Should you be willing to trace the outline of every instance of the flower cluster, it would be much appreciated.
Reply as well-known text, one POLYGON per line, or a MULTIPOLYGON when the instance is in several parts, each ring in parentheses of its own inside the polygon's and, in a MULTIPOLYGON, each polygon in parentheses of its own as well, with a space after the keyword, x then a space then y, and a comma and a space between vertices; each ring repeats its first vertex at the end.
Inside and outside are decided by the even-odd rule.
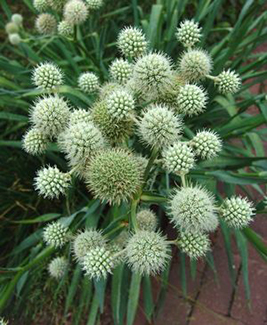
POLYGON ((20 34, 21 28, 22 28, 23 18, 21 15, 16 13, 11 16, 11 21, 6 24, 5 26, 5 30, 8 35, 9 42, 13 45, 18 46, 22 41, 20 34))

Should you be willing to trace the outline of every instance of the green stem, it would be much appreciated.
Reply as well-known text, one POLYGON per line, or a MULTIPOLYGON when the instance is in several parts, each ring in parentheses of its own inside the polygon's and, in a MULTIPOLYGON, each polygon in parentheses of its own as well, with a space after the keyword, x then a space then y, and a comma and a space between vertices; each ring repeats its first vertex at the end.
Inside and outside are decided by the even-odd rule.
POLYGON ((158 153, 158 148, 154 147, 152 151, 151 156, 146 167, 146 169, 144 175, 144 185, 147 179, 152 166, 154 162, 157 157, 158 153))
POLYGON ((133 199, 132 203, 131 204, 131 212, 130 225, 133 230, 136 231, 138 228, 136 217, 136 213, 137 207, 139 200, 140 199, 133 199))
POLYGON ((184 187, 188 186, 187 185, 185 174, 180 174, 180 176, 183 188, 184 187))

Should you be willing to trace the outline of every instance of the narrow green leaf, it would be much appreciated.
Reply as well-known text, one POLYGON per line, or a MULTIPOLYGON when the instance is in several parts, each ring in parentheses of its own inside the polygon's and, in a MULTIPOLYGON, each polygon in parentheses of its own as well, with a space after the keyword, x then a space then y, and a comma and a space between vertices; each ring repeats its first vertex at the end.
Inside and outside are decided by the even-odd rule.
POLYGON ((154 308, 154 307, 152 291, 151 280, 149 276, 145 275, 142 282, 143 288, 144 307, 144 310, 146 317, 150 323, 154 308))
POLYGON ((142 277, 141 275, 137 273, 133 273, 132 275, 130 288, 128 301, 127 312, 127 325, 131 325, 134 324, 134 321, 137 309, 140 291, 140 286, 142 277))

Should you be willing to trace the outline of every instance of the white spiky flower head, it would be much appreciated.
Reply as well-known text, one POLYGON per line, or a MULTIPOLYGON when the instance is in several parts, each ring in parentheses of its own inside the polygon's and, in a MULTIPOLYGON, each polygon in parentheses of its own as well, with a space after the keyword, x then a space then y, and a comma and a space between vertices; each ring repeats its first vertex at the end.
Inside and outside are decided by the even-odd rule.
POLYGON ((15 33, 13 34, 9 34, 8 37, 11 44, 16 46, 20 44, 22 40, 19 34, 15 33))
POLYGON ((96 10, 100 9, 103 5, 104 1, 102 0, 85 0, 86 3, 90 11, 91 10, 96 10))
POLYGON ((99 93, 99 97, 100 101, 105 100, 107 96, 111 93, 116 90, 123 89, 122 85, 118 84, 120 83, 112 82, 105 82, 101 87, 99 93))
POLYGON ((191 148, 186 144, 188 143, 180 142, 175 142, 174 144, 167 147, 163 150, 162 155, 163 159, 163 163, 164 169, 165 167, 168 172, 176 173, 174 174, 184 175, 188 173, 194 166, 195 159, 194 158, 194 154, 191 148))
POLYGON ((14 34, 19 32, 19 28, 17 24, 13 22, 10 22, 5 25, 5 29, 7 34, 14 34))
POLYGON ((85 72, 80 75, 78 79, 78 85, 80 89, 84 92, 89 94, 94 92, 98 90, 99 86, 99 80, 97 76, 93 73, 89 72, 85 72))
POLYGON ((207 234, 199 233, 181 232, 180 237, 178 241, 178 246, 182 252, 186 254, 192 259, 197 259, 201 257, 204 257, 210 249, 211 244, 209 238, 207 234))
POLYGON ((104 139, 101 133, 97 127, 95 127, 93 123, 89 122, 81 122, 74 124, 70 124, 68 128, 58 136, 58 143, 60 148, 64 152, 72 167, 80 165, 84 165, 89 158, 98 150, 104 148, 105 144, 104 139))
POLYGON ((157 105, 151 105, 144 113, 138 125, 138 131, 142 140, 147 144, 153 147, 161 148, 176 141, 179 137, 182 129, 182 123, 181 119, 174 114, 167 106, 161 105, 155 104, 157 105))
POLYGON ((34 8, 38 11, 40 12, 44 12, 45 11, 49 8, 49 4, 48 0, 34 0, 33 3, 34 8))
POLYGON ((132 74, 133 69, 133 65, 131 64, 127 61, 123 59, 115 59, 110 66, 109 71, 112 79, 117 82, 121 84, 125 84, 130 78, 132 74))
POLYGON ((48 166, 49 167, 45 167, 37 172, 37 176, 35 178, 35 188, 39 193, 41 195, 46 198, 52 199, 57 198, 61 195, 65 195, 68 188, 69 188, 71 180, 71 177, 69 173, 65 173, 61 172, 55 165, 54 167, 48 166))
POLYGON ((58 34, 65 37, 72 37, 74 33, 74 29, 73 25, 68 22, 64 20, 60 22, 59 23, 57 28, 58 30, 58 34))
POLYGON ((157 217, 155 213, 149 209, 142 209, 137 213, 136 218, 138 227, 140 230, 144 230, 153 232, 156 230, 157 226, 157 217))
POLYGON ((49 263, 48 267, 48 271, 51 277, 53 277, 56 279, 61 279, 64 275, 68 267, 68 262, 65 257, 56 257, 49 263))
POLYGON ((0 318, 0 325, 8 325, 8 320, 7 322, 4 318, 0 318))
POLYGON ((117 44, 118 47, 125 57, 137 57, 142 55, 146 52, 148 44, 143 33, 139 28, 133 27, 125 27, 119 34, 117 44))
POLYGON ((180 25, 178 29, 177 27, 176 37, 179 42, 185 47, 191 47, 198 43, 201 37, 201 29, 198 24, 192 20, 184 20, 180 25))
POLYGON ((233 197, 225 199, 220 209, 220 214, 223 219, 229 227, 236 228, 242 228, 248 226, 250 222, 251 222, 253 218, 254 212, 253 204, 245 197, 246 198, 243 198, 239 196, 233 196, 233 197))
POLYGON ((24 150, 28 153, 32 155, 37 155, 41 154, 45 152, 48 144, 48 140, 47 136, 43 134, 40 130, 36 129, 33 128, 26 132, 26 133, 23 138, 22 142, 22 146, 24 150))
POLYGON ((75 110, 71 112, 69 120, 69 125, 72 125, 82 122, 88 123, 93 121, 92 120, 91 113, 87 110, 79 108, 80 109, 75 109, 75 110))
POLYGON ((153 275, 158 273, 162 271, 165 267, 170 257, 170 249, 165 236, 163 236, 158 232, 149 231, 143 230, 138 230, 129 240, 126 247, 126 254, 127 262, 130 267, 132 271, 138 273, 142 275, 153 275))
POLYGON ((192 50, 189 50, 183 54, 180 60, 179 65, 179 70, 181 74, 182 77, 187 81, 191 82, 198 81, 204 78, 208 75, 210 74, 212 67, 212 61, 208 53, 200 49, 196 49, 192 50))
POLYGON ((93 229, 88 229, 81 232, 75 237, 73 244, 73 250, 75 257, 78 261, 82 261, 82 260, 89 251, 97 247, 103 247, 106 245, 106 241, 104 237, 100 231, 93 229))
POLYGON ((139 58, 134 66, 133 74, 132 78, 134 83, 134 87, 142 93, 145 98, 152 99, 158 98, 159 94, 172 83, 172 67, 171 60, 166 56, 162 54, 158 53, 150 53, 139 58))
POLYGON ((201 131, 197 133, 195 137, 190 141, 190 145, 191 145, 196 155, 200 157, 204 160, 211 159, 217 156, 218 154, 222 149, 222 141, 216 132, 215 132, 211 130, 204 130, 206 131, 201 131))
POLYGON ((57 22, 54 16, 48 13, 41 13, 37 18, 35 24, 37 30, 40 34, 47 35, 53 34, 56 30, 57 26, 57 22))
POLYGON ((182 231, 198 233, 201 232, 208 232, 215 231, 218 225, 218 221, 217 217, 215 213, 214 198, 207 190, 199 186, 193 186, 189 185, 191 186, 181 188, 176 190, 173 196, 170 201, 170 209, 169 213, 171 220, 175 227, 182 230, 182 231))
POLYGON ((119 204, 124 201, 134 198, 133 197, 139 189, 142 183, 142 178, 141 171, 133 155, 128 151, 118 148, 113 148, 111 149, 103 150, 93 157, 87 169, 86 178, 89 189, 93 192, 94 196, 102 201, 107 201, 111 204, 119 204))
POLYGON ((177 105, 176 109, 178 113, 190 116, 198 115, 200 114, 205 110, 207 102, 207 95, 205 91, 200 87, 196 85, 192 84, 187 84, 179 88, 179 92, 177 98, 177 105))
POLYGON ((15 13, 15 14, 12 15, 11 20, 11 21, 19 26, 21 26, 23 21, 23 16, 20 14, 15 13))
POLYGON ((241 80, 239 75, 233 71, 229 70, 221 72, 216 78, 215 76, 215 84, 218 88, 219 92, 223 94, 232 93, 232 94, 236 93, 239 89, 241 85, 241 80))
POLYGON ((66 101, 62 98, 57 95, 53 96, 46 96, 38 100, 33 107, 31 113, 31 120, 35 128, 39 129, 42 133, 50 138, 58 136, 58 134, 64 130, 67 125, 69 117, 70 111, 69 107, 66 101))
POLYGON ((52 222, 46 226, 43 232, 43 236, 44 242, 48 245, 50 245, 56 248, 60 248, 64 246, 67 242, 68 240, 68 228, 64 226, 59 222, 52 222))
POLYGON ((34 85, 41 89, 45 90, 49 90, 54 89, 59 86, 62 85, 63 81, 63 74, 60 68, 53 63, 41 63, 33 70, 33 74, 32 79, 34 83, 34 85))
POLYGON ((67 2, 64 8, 64 19, 68 22, 73 25, 77 25, 81 24, 85 22, 88 16, 88 9, 86 5, 83 1, 79 0, 71 0, 67 2))
POLYGON ((110 115, 115 119, 117 120, 121 120, 134 111, 135 106, 135 102, 133 96, 128 92, 124 90, 116 90, 110 94, 107 98, 107 110, 110 115))
POLYGON ((87 253, 84 257, 81 263, 84 271, 86 275, 88 275, 90 279, 92 279, 99 280, 103 278, 107 278, 108 274, 111 274, 114 267, 114 260, 115 262, 112 252, 106 247, 101 246, 103 247, 98 247, 94 248, 87 252, 87 253))

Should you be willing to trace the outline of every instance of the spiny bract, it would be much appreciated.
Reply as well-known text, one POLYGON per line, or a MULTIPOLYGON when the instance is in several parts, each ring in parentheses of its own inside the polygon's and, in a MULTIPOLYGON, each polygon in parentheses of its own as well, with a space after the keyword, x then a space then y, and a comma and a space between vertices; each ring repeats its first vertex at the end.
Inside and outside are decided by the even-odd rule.
POLYGON ((123 59, 115 59, 112 63, 109 69, 111 77, 113 80, 121 84, 125 84, 130 78, 132 74, 133 69, 133 65, 131 64, 127 61, 123 59))
POLYGON ((49 274, 53 277, 57 279, 58 279, 62 278, 66 271, 68 266, 68 262, 65 257, 56 257, 49 263, 48 268, 49 274))
POLYGON ((181 232, 180 237, 178 241, 178 246, 181 250, 183 253, 187 254, 190 258, 195 259, 197 259, 206 255, 206 254, 210 249, 210 241, 208 235, 201 233, 200 233, 181 232))
POLYGON ((84 73, 83 73, 79 76, 78 81, 79 88, 84 92, 89 94, 95 92, 99 87, 99 80, 97 76, 94 73, 90 72, 86 72, 84 73))
POLYGON ((51 63, 42 63, 36 67, 33 72, 33 76, 32 78, 35 85, 39 88, 46 90, 50 90, 62 84, 63 82, 63 76, 62 72, 55 64, 51 63))
POLYGON ((59 248, 65 245, 68 239, 67 232, 68 232, 68 228, 64 226, 59 222, 55 222, 48 224, 45 228, 43 234, 43 238, 46 244, 49 245, 50 245, 56 248, 59 248))
POLYGON ((177 28, 176 37, 179 42, 184 46, 187 47, 191 47, 195 45, 195 43, 199 42, 201 35, 201 29, 198 24, 191 20, 186 20, 180 24, 179 28, 177 28))
POLYGON ((221 73, 216 77, 215 78, 215 84, 218 88, 219 92, 223 94, 231 93, 233 94, 237 92, 240 87, 241 83, 241 80, 238 74, 237 75, 234 71, 226 70, 228 71, 224 71, 221 73))
POLYGON ((134 111, 135 105, 134 99, 132 95, 126 91, 124 90, 116 90, 110 94, 107 99, 107 108, 108 112, 113 118, 117 120, 121 120, 125 118, 130 113, 134 111))
POLYGON ((67 2, 64 8, 64 19, 68 22, 73 25, 78 25, 84 23, 88 16, 88 9, 86 5, 83 1, 79 0, 71 0, 67 2))
POLYGON ((56 31, 57 26, 57 22, 54 16, 48 13, 43 13, 38 16, 35 23, 37 31, 41 34, 47 35, 52 34, 56 31))
POLYGON ((142 55, 146 52, 147 46, 147 42, 143 33, 141 30, 135 27, 127 27, 121 31, 118 37, 118 39, 117 43, 118 47, 121 51, 126 57, 137 57, 142 55))
POLYGON ((204 160, 207 159, 211 159, 217 156, 218 154, 222 149, 222 142, 219 136, 214 132, 210 130, 206 130, 208 131, 202 131, 198 132, 194 138, 190 141, 190 145, 191 145, 196 155, 200 157, 204 160))
POLYGON ((28 153, 32 155, 37 155, 41 154, 45 152, 48 144, 48 138, 42 132, 37 129, 33 129, 28 130, 27 132, 24 136, 22 142, 22 146, 24 150, 28 153))
POLYGON ((137 224, 139 229, 142 230, 150 231, 152 232, 156 230, 157 226, 157 218, 156 214, 152 211, 148 209, 142 209, 137 213, 136 218, 137 224))

